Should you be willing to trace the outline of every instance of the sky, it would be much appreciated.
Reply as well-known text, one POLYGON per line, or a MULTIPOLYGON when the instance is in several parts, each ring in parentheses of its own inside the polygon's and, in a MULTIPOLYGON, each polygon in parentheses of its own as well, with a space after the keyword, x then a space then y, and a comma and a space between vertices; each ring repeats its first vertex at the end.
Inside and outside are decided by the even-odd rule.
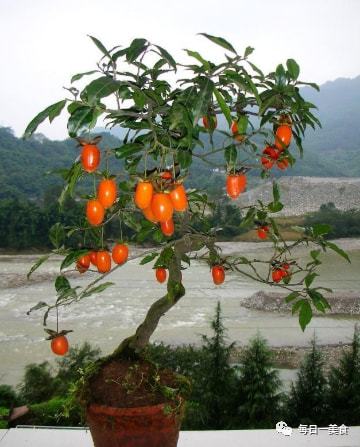
MULTIPOLYGON (((18 137, 22 134, 28 122, 41 110, 66 96, 62 86, 69 86, 71 75, 92 69, 100 56, 99 50, 92 44, 87 35, 97 36, 108 48, 117 45, 127 46, 134 37, 143 37, 166 48, 179 60, 186 60, 182 49, 187 48, 206 54, 208 58, 217 57, 222 50, 196 34, 202 32, 226 38, 241 52, 248 45, 256 48, 251 60, 265 71, 270 71, 291 56, 301 65, 301 80, 321 83, 341 77, 354 78, 360 74, 360 0, 355 0, 188 0, 175 1, 167 0, 60 0, 0 0, 0 103, 0 126, 12 127, 18 137)), ((43 124, 38 130, 51 139, 61 139, 66 137, 66 119, 64 115, 51 124, 43 124)))

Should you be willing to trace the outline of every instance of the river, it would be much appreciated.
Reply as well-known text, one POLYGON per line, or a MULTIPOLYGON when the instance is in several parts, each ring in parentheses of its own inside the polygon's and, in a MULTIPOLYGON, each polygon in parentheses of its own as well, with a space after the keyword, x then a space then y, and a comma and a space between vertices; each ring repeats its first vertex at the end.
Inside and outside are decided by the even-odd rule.
MULTIPOLYGON (((209 322, 213 315, 217 300, 221 302, 225 324, 228 330, 229 339, 242 346, 259 330, 272 346, 305 346, 315 332, 320 344, 348 343, 351 338, 356 318, 344 317, 314 317, 304 334, 300 329, 297 318, 290 315, 252 310, 240 306, 243 299, 260 290, 275 290, 230 272, 222 286, 213 285, 208 267, 195 261, 190 269, 183 271, 183 282, 187 291, 186 296, 163 317, 152 340, 174 344, 199 342, 201 334, 209 334, 209 322)), ((39 301, 52 302, 55 296, 53 282, 48 278, 56 273, 59 265, 59 259, 53 259, 39 269, 39 273, 34 275, 34 280, 27 282, 24 276, 38 255, 9 255, 1 254, 0 262, 0 383, 16 384, 20 380, 25 365, 31 362, 54 361, 47 342, 44 337, 40 310, 27 316, 26 311, 39 301)), ((133 333, 134 329, 142 320, 149 305, 164 293, 166 286, 156 283, 151 265, 139 266, 139 259, 131 261, 110 275, 107 279, 116 283, 100 295, 94 295, 60 312, 60 329, 74 329, 73 333, 69 334, 69 340, 72 346, 87 341, 100 347, 104 353, 110 352, 124 337, 133 333)), ((349 251, 352 261, 351 265, 332 253, 325 253, 319 283, 336 291, 360 291, 360 240, 350 239, 337 242, 349 251)), ((270 252, 269 243, 223 243, 224 253, 237 253, 257 257, 266 257, 270 252)), ((83 285, 91 278, 96 278, 94 273, 75 277, 74 284, 83 285)), ((55 321, 51 315, 47 324, 54 329, 55 321)), ((304 258, 305 250, 299 249, 297 255, 304 258)))

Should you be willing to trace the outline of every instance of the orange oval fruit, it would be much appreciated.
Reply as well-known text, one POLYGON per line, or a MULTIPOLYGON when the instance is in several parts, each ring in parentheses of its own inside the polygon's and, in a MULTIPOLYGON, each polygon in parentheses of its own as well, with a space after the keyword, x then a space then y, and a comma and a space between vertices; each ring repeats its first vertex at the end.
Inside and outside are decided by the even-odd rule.
POLYGON ((124 244, 117 244, 113 247, 112 254, 112 258, 115 263, 120 265, 125 263, 127 261, 128 257, 129 249, 128 251, 128 246, 124 244))
POLYGON ((97 198, 101 204, 102 204, 105 209, 110 208, 114 203, 116 199, 117 195, 117 188, 116 183, 114 179, 103 179, 99 184, 98 189, 97 198))
POLYGON ((90 264, 90 255, 88 254, 82 255, 84 256, 79 257, 76 263, 76 267, 77 269, 80 273, 84 273, 89 268, 90 264))
POLYGON ((275 147, 281 151, 288 147, 291 141, 292 135, 292 130, 290 126, 286 125, 281 125, 277 128, 275 136, 275 147))
POLYGON ((203 125, 207 130, 211 130, 212 131, 216 129, 217 125, 217 119, 216 115, 206 115, 202 117, 203 125))
POLYGON ((235 199, 240 195, 240 193, 244 192, 246 187, 247 179, 245 174, 230 174, 227 176, 226 183, 226 187, 227 193, 230 198, 235 199))
POLYGON ((174 223, 173 219, 170 219, 170 220, 162 222, 161 223, 160 228, 161 226, 161 230, 164 235, 169 237, 173 235, 175 230, 174 223))
POLYGON ((151 203, 151 209, 155 218, 160 222, 164 222, 170 220, 173 215, 174 207, 172 201, 169 196, 169 194, 163 193, 154 193, 151 203))
POLYGON ((267 146, 263 151, 263 157, 261 157, 261 162, 265 170, 266 169, 271 169, 279 156, 279 151, 275 148, 271 146, 267 146))
POLYGON ((281 281, 283 277, 283 273, 282 269, 277 269, 279 268, 272 270, 272 280, 277 283, 281 281))
POLYGON ((153 223, 157 223, 159 222, 157 218, 155 216, 152 210, 151 206, 150 206, 145 209, 142 210, 144 217, 149 221, 153 223))
POLYGON ((51 349, 54 354, 61 356, 65 355, 68 351, 69 347, 69 344, 67 338, 63 335, 59 335, 51 340, 51 349))
POLYGON ((103 206, 100 202, 100 201, 96 199, 92 199, 87 202, 86 209, 86 216, 88 221, 91 225, 96 226, 100 225, 103 221, 105 214, 105 210, 103 206))
POLYGON ((225 271, 223 267, 219 265, 216 265, 212 267, 212 273, 213 281, 215 285, 219 285, 223 283, 225 279, 225 271))
POLYGON ((92 251, 90 254, 90 261, 92 265, 96 266, 97 258, 97 253, 96 251, 92 251))
POLYGON ((96 262, 97 268, 99 273, 105 273, 111 270, 111 258, 109 252, 105 250, 102 250, 97 252, 97 258, 96 262))
POLYGON ((98 168, 100 161, 100 151, 97 146, 88 144, 83 146, 80 157, 80 160, 83 168, 86 172, 90 173, 94 172, 98 168))
POLYGON ((278 168, 281 170, 286 170, 288 168, 289 164, 289 163, 288 159, 284 158, 282 160, 278 160, 276 163, 278 168))
POLYGON ((165 282, 167 277, 167 273, 165 268, 160 267, 158 268, 157 268, 155 273, 157 281, 160 283, 161 283, 165 282))
POLYGON ((260 239, 266 239, 268 237, 269 227, 267 226, 262 226, 257 229, 257 234, 260 239))
POLYGON ((188 202, 185 188, 184 188, 183 184, 179 184, 170 192, 170 196, 172 204, 175 210, 179 212, 182 212, 186 210, 188 205, 188 202))
POLYGON ((142 181, 137 184, 135 194, 134 201, 137 207, 141 209, 145 209, 149 207, 150 206, 153 194, 153 186, 151 182, 147 181, 142 181))

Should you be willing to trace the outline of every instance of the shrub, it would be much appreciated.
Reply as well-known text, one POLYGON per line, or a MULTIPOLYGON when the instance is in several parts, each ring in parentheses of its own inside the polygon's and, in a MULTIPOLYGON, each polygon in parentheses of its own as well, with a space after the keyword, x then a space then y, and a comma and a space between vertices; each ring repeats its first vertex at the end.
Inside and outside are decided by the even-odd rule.
POLYGON ((244 351, 241 360, 241 365, 239 369, 240 376, 238 386, 238 409, 237 414, 234 418, 234 428, 273 428, 278 420, 280 411, 280 405, 282 396, 279 391, 281 384, 278 373, 273 367, 272 358, 272 354, 265 340, 258 334, 244 351))
POLYGON ((329 376, 329 389, 328 400, 330 409, 329 410, 332 419, 331 423, 351 425, 360 425, 360 332, 358 327, 355 327, 352 345, 350 351, 344 351, 340 360, 339 366, 331 369, 329 376))
POLYGON ((324 424, 328 424, 327 417, 326 395, 327 391, 327 381, 324 374, 324 362, 321 353, 316 344, 315 336, 311 342, 311 351, 306 355, 298 373, 296 382, 292 384, 289 396, 286 402, 286 421, 293 426, 301 424, 315 424, 319 425, 324 424))

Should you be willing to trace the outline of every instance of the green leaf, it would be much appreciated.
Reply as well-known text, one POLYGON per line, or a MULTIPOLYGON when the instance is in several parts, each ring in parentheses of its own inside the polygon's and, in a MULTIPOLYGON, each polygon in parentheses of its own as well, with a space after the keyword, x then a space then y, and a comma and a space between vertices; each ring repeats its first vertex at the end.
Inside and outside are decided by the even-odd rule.
POLYGON ((85 292, 81 294, 81 298, 89 297, 90 296, 96 293, 100 293, 104 291, 106 289, 115 284, 112 282, 105 282, 93 288, 92 288, 85 292))
POLYGON ((319 256, 321 252, 320 250, 311 250, 310 253, 311 257, 315 260, 317 260, 317 259, 319 256))
POLYGON ((336 244, 332 242, 326 241, 326 246, 337 253, 338 254, 350 263, 351 263, 351 261, 349 255, 337 245, 336 244))
POLYGON ((198 52, 186 49, 184 51, 191 57, 192 57, 196 59, 202 64, 205 69, 206 70, 210 70, 210 66, 209 62, 202 57, 198 52))
POLYGON ((278 202, 280 199, 280 193, 279 188, 277 182, 273 181, 273 196, 274 202, 278 202))
POLYGON ((179 162, 180 166, 182 169, 186 169, 191 165, 192 161, 192 152, 188 150, 184 149, 179 149, 177 155, 177 161, 179 162))
POLYGON ((159 253, 152 253, 146 256, 140 261, 140 265, 144 265, 152 261, 158 256, 159 256, 159 253))
POLYGON ((159 267, 168 268, 171 260, 174 255, 174 252, 172 247, 167 247, 163 249, 153 267, 154 269, 159 267))
POLYGON ((177 63, 169 52, 163 48, 157 45, 154 46, 160 51, 162 57, 166 60, 168 64, 174 68, 174 69, 176 73, 177 67, 177 63))
POLYGON ((112 77, 104 76, 94 80, 89 84, 85 88, 83 91, 86 95, 88 102, 93 104, 97 100, 108 96, 118 90, 121 84, 119 81, 115 81, 112 77))
POLYGON ((156 229, 153 233, 152 237, 155 242, 160 243, 164 241, 164 236, 161 230, 160 229, 156 229))
POLYGON ((244 54, 244 58, 246 58, 251 54, 253 53, 254 49, 253 47, 249 46, 247 47, 246 48, 244 54))
POLYGON ((292 309, 292 315, 293 315, 302 307, 303 303, 307 301, 306 299, 300 299, 300 300, 293 304, 292 309))
POLYGON ((63 226, 60 222, 56 222, 50 229, 49 234, 49 238, 51 242, 56 249, 60 248, 63 244, 65 239, 65 231, 63 226))
POLYGON ((147 40, 142 38, 137 38, 132 41, 132 42, 126 52, 126 58, 129 63, 134 62, 137 58, 147 47, 147 40))
POLYGON ((299 296, 300 296, 300 293, 296 291, 295 291, 291 293, 285 298, 285 302, 288 303, 289 303, 295 299, 299 296))
POLYGON ((256 210, 254 207, 250 207, 252 208, 249 208, 245 216, 242 220, 240 224, 240 227, 245 227, 248 225, 253 224, 254 219, 256 214, 256 210))
POLYGON ((41 256, 32 266, 27 274, 27 279, 29 279, 32 273, 36 270, 46 261, 47 261, 50 256, 50 254, 46 254, 48 255, 41 256))
POLYGON ((30 310, 26 312, 27 316, 28 314, 29 316, 32 311, 40 309, 44 307, 48 307, 48 304, 45 302, 41 301, 39 302, 34 306, 29 309, 30 310))
POLYGON ((275 80, 277 85, 280 86, 284 86, 286 83, 286 75, 285 70, 282 64, 279 64, 276 69, 275 74, 275 80))
POLYGON ((76 261, 77 261, 78 258, 88 253, 90 251, 87 249, 81 249, 79 250, 75 250, 70 252, 65 258, 62 262, 61 267, 60 265, 60 270, 62 270, 67 267, 69 266, 76 261))
POLYGON ((129 157, 137 153, 143 149, 143 145, 139 143, 128 143, 118 148, 114 148, 116 158, 121 159, 129 157))
POLYGON ((58 116, 66 105, 67 100, 63 100, 58 102, 51 105, 38 114, 27 126, 23 135, 23 138, 29 138, 36 130, 41 123, 48 117, 51 124, 54 118, 58 116))
POLYGON ((272 202, 268 204, 268 208, 271 213, 276 213, 282 210, 284 206, 281 202, 277 201, 279 202, 272 202))
POLYGON ((233 46, 227 41, 224 38, 220 37, 213 36, 205 33, 198 33, 201 35, 205 37, 213 42, 218 45, 236 54, 238 54, 237 53, 233 46))
POLYGON ((310 86, 311 87, 318 91, 320 91, 320 87, 315 83, 307 82, 302 82, 298 81, 297 84, 310 86))
POLYGON ((73 194, 77 181, 82 177, 83 173, 82 166, 80 162, 77 162, 73 164, 73 165, 70 169, 65 176, 65 179, 67 183, 63 190, 62 191, 60 196, 58 200, 60 205, 61 206, 62 206, 67 195, 73 196, 73 194))
POLYGON ((87 106, 80 106, 72 113, 68 121, 67 127, 68 131, 70 137, 75 138, 85 130, 89 130, 95 126, 97 118, 101 112, 97 111, 95 108, 87 106))
POLYGON ((244 71, 243 74, 247 82, 251 89, 251 90, 255 97, 258 105, 260 108, 261 104, 261 100, 256 86, 248 74, 244 71))
POLYGON ((55 283, 55 288, 58 293, 66 290, 71 288, 70 284, 68 280, 65 276, 61 275, 60 275, 56 278, 55 283))
POLYGON ((286 63, 288 72, 289 72, 290 76, 293 80, 296 80, 298 77, 300 73, 300 68, 296 61, 293 59, 288 59, 286 63))
POLYGON ((91 71, 80 73, 73 75, 71 79, 71 83, 72 83, 79 80, 84 76, 91 75, 98 72, 98 70, 91 70, 91 71))
POLYGON ((310 303, 306 300, 305 299, 301 306, 299 314, 299 321, 302 331, 304 331, 307 325, 308 325, 312 318, 312 309, 310 303))
POLYGON ((198 80, 199 87, 199 91, 194 102, 193 107, 194 120, 193 121, 194 125, 196 125, 200 118, 207 113, 209 105, 211 101, 213 92, 215 87, 213 82, 208 78, 203 77, 198 80))
POLYGON ((226 147, 224 153, 224 157, 226 161, 229 165, 233 165, 236 163, 237 155, 237 150, 235 145, 230 145, 226 147))
POLYGON ((238 119, 237 121, 238 131, 239 134, 246 134, 249 121, 248 116, 244 114, 242 114, 238 119))
POLYGON ((94 43, 97 47, 102 53, 110 58, 111 58, 111 56, 109 52, 99 39, 96 38, 90 35, 89 36, 94 43))
POLYGON ((317 273, 313 272, 308 274, 307 274, 305 278, 304 279, 306 287, 309 288, 311 284, 312 284, 314 280, 318 275, 317 273))
POLYGON ((326 309, 331 309, 330 305, 323 295, 319 292, 313 289, 309 289, 308 293, 316 309, 323 313, 325 313, 326 309))
POLYGON ((328 234, 331 230, 332 229, 331 225, 325 224, 315 224, 311 227, 313 228, 313 232, 315 236, 320 236, 326 234, 328 234))

